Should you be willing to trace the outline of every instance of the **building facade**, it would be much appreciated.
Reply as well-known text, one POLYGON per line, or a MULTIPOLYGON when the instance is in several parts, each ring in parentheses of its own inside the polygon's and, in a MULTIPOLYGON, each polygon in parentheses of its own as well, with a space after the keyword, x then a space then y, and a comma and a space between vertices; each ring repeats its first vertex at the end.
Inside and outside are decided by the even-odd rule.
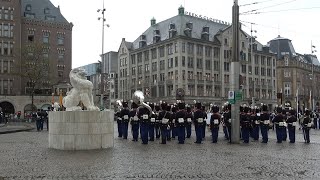
POLYGON ((1 0, 0 15, 0 105, 10 113, 29 111, 31 109, 30 86, 30 81, 22 76, 23 71, 19 70, 25 63, 25 58, 22 54, 27 48, 38 43, 43 49, 43 58, 49 59, 50 65, 48 73, 51 77, 42 80, 35 94, 35 102, 43 102, 43 104, 39 103, 35 103, 37 108, 41 108, 45 105, 46 107, 51 104, 54 96, 59 96, 60 92, 65 93, 69 87, 69 73, 71 69, 72 55, 72 30, 73 24, 68 22, 61 13, 59 7, 55 7, 49 0, 1 0), (21 99, 30 99, 22 109, 19 103, 21 99), (48 100, 42 100, 45 96, 48 100))
MULTIPOLYGON (((119 50, 118 55, 119 66, 118 70, 119 84, 119 99, 130 100, 132 95, 136 90, 140 90, 144 92, 147 101, 158 102, 161 100, 169 102, 175 102, 177 98, 182 99, 187 103, 191 103, 195 100, 199 100, 206 104, 215 103, 220 105, 227 101, 229 91, 231 87, 231 79, 232 29, 229 23, 216 20, 206 19, 192 16, 188 13, 184 12, 184 8, 180 6, 178 15, 156 24, 156 19, 151 19, 151 26, 144 32, 132 43, 122 40, 119 50)), ((250 37, 245 32, 241 31, 240 35, 241 67, 240 71, 241 87, 243 94, 243 103, 251 103, 253 95, 258 100, 271 106, 276 102, 276 59, 274 54, 270 52, 268 48, 263 46, 258 42, 250 43, 250 37), (251 52, 251 43, 253 48, 251 52)))
POLYGON ((277 91, 278 95, 278 104, 289 104, 293 107, 302 110, 306 108, 312 109, 319 110, 320 96, 319 88, 320 88, 320 65, 318 60, 316 56, 311 54, 305 54, 303 55, 295 52, 294 47, 291 40, 279 36, 269 42, 270 49, 276 53, 277 53, 277 61, 278 87, 277 91))

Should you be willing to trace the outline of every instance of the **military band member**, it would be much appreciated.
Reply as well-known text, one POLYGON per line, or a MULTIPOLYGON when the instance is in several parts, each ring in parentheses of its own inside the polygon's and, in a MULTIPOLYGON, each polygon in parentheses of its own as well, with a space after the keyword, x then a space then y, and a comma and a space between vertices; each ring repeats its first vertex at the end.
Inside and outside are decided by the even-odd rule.
POLYGON ((191 107, 189 106, 187 106, 186 119, 186 133, 187 133, 186 137, 189 138, 191 137, 191 133, 192 123, 194 121, 193 114, 191 111, 191 107))
POLYGON ((171 110, 172 120, 170 124, 170 126, 171 136, 174 140, 177 135, 177 131, 176 122, 175 123, 176 118, 175 117, 177 112, 177 108, 176 104, 173 104, 171 110))
POLYGON ((201 104, 202 103, 198 102, 195 104, 196 110, 194 113, 194 123, 196 135, 196 142, 194 143, 201 144, 203 135, 202 131, 203 129, 203 124, 205 123, 204 120, 204 115, 202 109, 201 104))
POLYGON ((117 119, 117 125, 118 133, 118 137, 122 137, 123 135, 122 130, 123 132, 122 125, 122 119, 120 115, 120 110, 116 112, 115 115, 117 119))
POLYGON ((167 107, 168 107, 167 103, 163 102, 162 101, 161 108, 161 112, 159 114, 159 118, 161 121, 162 122, 158 125, 160 125, 161 135, 161 144, 166 144, 167 139, 167 135, 169 123, 170 115, 167 111, 167 107))
POLYGON ((205 139, 205 135, 207 124, 207 114, 205 108, 205 107, 206 106, 202 105, 201 109, 203 113, 203 117, 204 121, 202 128, 202 139, 205 139))
POLYGON ((261 108, 262 112, 260 116, 261 121, 260 122, 260 127, 262 138, 262 143, 267 143, 268 141, 268 132, 270 125, 270 114, 268 113, 268 109, 267 105, 263 104, 261 108))
POLYGON ((260 108, 256 107, 254 109, 251 118, 252 116, 252 136, 254 140, 259 140, 259 129, 261 118, 260 108))
POLYGON ((218 137, 219 127, 221 120, 221 115, 219 113, 219 107, 217 105, 213 105, 211 109, 212 110, 212 114, 210 120, 210 127, 212 135, 212 143, 217 143, 218 137))
POLYGON ((223 120, 226 127, 227 137, 227 141, 228 139, 231 143, 231 104, 227 104, 225 107, 225 111, 223 115, 223 120))
POLYGON ((295 133, 297 122, 296 123, 297 119, 295 115, 296 114, 295 110, 291 109, 290 108, 289 113, 287 119, 288 129, 289 139, 290 143, 295 143, 295 133))
POLYGON ((123 108, 120 112, 120 116, 122 120, 122 129, 123 139, 127 139, 128 135, 128 129, 129 119, 129 115, 130 111, 128 107, 128 102, 123 102, 122 105, 123 103, 123 108))
POLYGON ((129 114, 131 125, 132 127, 131 132, 132 130, 133 141, 138 141, 139 129, 139 119, 137 115, 137 111, 138 105, 134 102, 132 102, 131 107, 132 109, 129 114))
POLYGON ((310 143, 310 130, 312 127, 312 121, 310 117, 310 110, 307 109, 305 112, 305 115, 303 121, 303 131, 305 143, 310 143))
POLYGON ((244 107, 244 113, 247 113, 245 114, 240 114, 240 123, 241 127, 242 137, 244 143, 249 143, 249 134, 251 126, 251 119, 250 121, 251 117, 249 107, 244 107))
POLYGON ((140 125, 142 144, 148 144, 148 135, 150 120, 152 112, 150 112, 148 108, 140 106, 138 110, 138 116, 140 120, 140 125))
POLYGON ((178 143, 180 144, 184 144, 185 138, 185 130, 186 118, 185 120, 186 115, 185 108, 185 104, 183 102, 179 102, 178 105, 178 111, 175 116, 175 121, 177 130, 178 138, 178 143))
MULTIPOLYGON (((149 132, 148 130, 149 136, 149 141, 154 141, 154 139, 155 133, 154 135, 155 128, 156 118, 156 114, 154 113, 152 113, 150 117, 149 132)), ((153 112, 154 109, 154 105, 155 104, 151 103, 149 105, 151 108, 153 112)))
POLYGON ((282 143, 282 142, 284 138, 284 134, 286 130, 285 127, 285 120, 282 114, 282 109, 281 107, 277 107, 276 109, 277 113, 273 120, 274 125, 275 124, 277 140, 277 143, 282 143))
POLYGON ((156 118, 155 127, 156 139, 159 139, 160 137, 160 131, 161 119, 159 117, 160 109, 160 105, 156 104, 155 107, 155 112, 156 118))

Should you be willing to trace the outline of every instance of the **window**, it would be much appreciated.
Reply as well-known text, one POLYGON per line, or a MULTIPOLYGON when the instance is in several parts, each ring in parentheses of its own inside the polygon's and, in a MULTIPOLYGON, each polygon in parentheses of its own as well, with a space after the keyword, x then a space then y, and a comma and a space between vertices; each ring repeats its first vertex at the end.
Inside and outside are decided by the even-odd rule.
POLYGON ((259 67, 255 67, 255 75, 259 75, 259 67))
POLYGON ((228 39, 226 37, 224 40, 224 44, 227 45, 228 43, 228 39))
POLYGON ((3 25, 3 36, 5 37, 9 37, 10 36, 9 33, 9 25, 3 25))
POLYGON ((271 57, 267 57, 267 66, 271 66, 271 57))
POLYGON ((211 74, 210 73, 206 73, 205 75, 206 81, 211 81, 211 74))
POLYGON ((211 70, 211 60, 206 60, 205 63, 205 69, 207 70, 211 70))
POLYGON ((44 31, 43 34, 43 43, 49 43, 49 39, 50 33, 49 31, 44 31))
POLYGON ((268 68, 267 71, 267 76, 271 77, 271 69, 268 68))
POLYGON ((179 44, 175 43, 175 45, 174 49, 175 47, 174 52, 177 53, 178 53, 178 45, 179 44))
POLYGON ((164 73, 161 73, 160 76, 160 81, 165 81, 165 77, 164 73))
POLYGON ((288 66, 289 65, 289 61, 288 57, 285 57, 285 66, 288 66))
POLYGON ((162 60, 160 62, 160 70, 164 70, 165 68, 165 62, 166 61, 162 60))
POLYGON ((142 53, 141 52, 137 54, 137 59, 138 63, 141 63, 142 61, 142 53))
POLYGON ((284 77, 291 77, 291 72, 287 70, 284 70, 284 77))
POLYGON ((259 55, 255 55, 255 64, 258 65, 259 65, 258 56, 259 55))
POLYGON ((182 46, 182 53, 186 52, 185 51, 185 43, 183 41, 182 46))
POLYGON ((220 56, 219 57, 220 53, 220 49, 216 47, 214 47, 214 58, 219 58, 220 56))
POLYGON ((175 57, 175 67, 178 67, 178 57, 175 57))
POLYGON ((152 71, 157 71, 157 62, 153 62, 152 65, 152 71))
POLYGON ((185 67, 185 56, 182 56, 182 67, 185 67))
POLYGON ((202 72, 197 72, 197 80, 203 80, 202 72))
POLYGON ((245 48, 245 44, 246 43, 242 42, 242 48, 245 48))
POLYGON ((261 76, 265 76, 265 68, 261 68, 261 76))
POLYGON ((149 64, 145 64, 145 72, 149 72, 150 68, 149 70, 149 64))
POLYGON ((197 55, 202 56, 203 52, 203 46, 201 45, 197 45, 197 55))
POLYGON ((144 60, 147 61, 149 60, 149 51, 145 51, 143 52, 144 54, 144 60))
POLYGON ((220 67, 219 69, 220 65, 219 61, 214 61, 214 69, 215 71, 219 71, 220 67))
POLYGON ((198 58, 197 61, 197 67, 198 69, 202 69, 202 59, 198 58))
POLYGON ((265 56, 261 56, 261 65, 265 65, 265 58, 266 60, 265 56))
POLYGON ((157 82, 157 74, 153 75, 152 76, 152 81, 155 86, 157 82))
POLYGON ((9 51, 8 44, 7 42, 3 42, 3 50, 4 54, 3 52, 4 55, 9 55, 9 51))
POLYGON ((284 85, 284 92, 285 96, 287 96, 291 95, 291 83, 289 82, 285 82, 284 85))
POLYGON ((142 74, 142 65, 141 65, 139 66, 138 67, 138 74, 142 74))
POLYGON ((132 75, 136 75, 136 67, 132 67, 132 75))
POLYGON ((214 81, 217 82, 219 81, 219 74, 214 74, 214 81))
POLYGON ((65 53, 65 49, 61 48, 56 49, 58 50, 58 58, 59 60, 63 60, 65 53))
POLYGON ((188 57, 188 68, 193 68, 193 58, 192 57, 188 57))
POLYGON ((192 43, 187 43, 187 48, 188 54, 193 54, 194 52, 194 44, 192 43))
POLYGON ((185 70, 182 70, 182 80, 183 80, 187 79, 185 77, 185 70))
POLYGON ((151 49, 151 53, 152 59, 156 59, 157 57, 157 50, 158 49, 155 48, 151 49))
POLYGON ((64 43, 64 33, 58 33, 57 36, 57 44, 59 45, 63 45, 64 43))
POLYGON ((241 67, 241 71, 242 73, 246 73, 246 65, 242 65, 241 67))
POLYGON ((211 57, 211 54, 212 48, 208 46, 206 46, 205 49, 205 56, 207 57, 211 57))
POLYGON ((132 64, 136 64, 135 57, 136 57, 134 53, 132 56, 131 54, 131 62, 132 64))
POLYGON ((188 71, 188 80, 193 80, 194 79, 193 72, 194 71, 188 71))
POLYGON ((229 71, 229 63, 225 62, 224 63, 224 71, 230 72, 229 71))
POLYGON ((167 49, 168 55, 174 54, 173 53, 173 44, 169 44, 167 45, 167 49))
POLYGON ((164 46, 161 46, 159 49, 159 55, 160 57, 164 57, 164 46))
POLYGON ((224 77, 224 83, 228 83, 227 84, 230 82, 229 77, 231 77, 227 74, 225 74, 224 77))

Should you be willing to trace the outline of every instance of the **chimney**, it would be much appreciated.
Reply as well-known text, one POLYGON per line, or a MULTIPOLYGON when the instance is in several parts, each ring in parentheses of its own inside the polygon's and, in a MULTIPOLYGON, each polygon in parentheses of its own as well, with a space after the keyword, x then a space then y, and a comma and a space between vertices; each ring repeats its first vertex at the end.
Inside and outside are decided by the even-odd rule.
POLYGON ((184 7, 181 5, 178 10, 178 15, 184 15, 185 11, 184 13, 184 7))

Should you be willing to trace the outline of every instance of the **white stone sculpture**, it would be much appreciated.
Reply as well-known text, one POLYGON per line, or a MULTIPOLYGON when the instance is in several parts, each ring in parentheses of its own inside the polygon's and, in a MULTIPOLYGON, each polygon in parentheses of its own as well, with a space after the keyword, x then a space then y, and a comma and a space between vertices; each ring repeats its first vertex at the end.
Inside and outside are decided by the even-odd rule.
POLYGON ((93 88, 93 83, 86 79, 86 73, 84 69, 82 68, 76 68, 72 70, 71 70, 69 75, 71 84, 73 87, 67 94, 67 96, 63 98, 63 106, 66 107, 66 111, 81 111, 82 107, 78 106, 81 101, 85 107, 88 111, 99 111, 99 108, 95 106, 94 105, 92 92, 93 88))
POLYGON ((53 109, 54 107, 53 111, 59 111, 60 107, 59 103, 57 102, 56 101, 53 105, 53 109))

